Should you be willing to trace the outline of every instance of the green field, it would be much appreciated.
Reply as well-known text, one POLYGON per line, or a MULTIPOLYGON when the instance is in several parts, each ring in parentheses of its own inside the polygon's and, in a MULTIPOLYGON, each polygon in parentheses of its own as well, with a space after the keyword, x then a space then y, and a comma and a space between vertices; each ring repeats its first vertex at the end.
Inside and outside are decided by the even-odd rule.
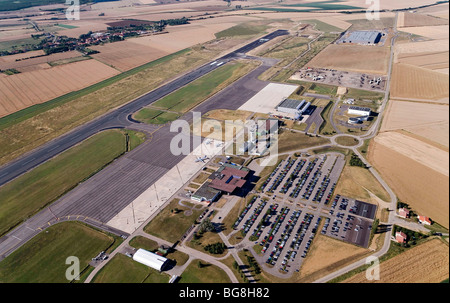
POLYGON ((337 27, 331 25, 327 23, 314 19, 312 20, 304 20, 300 22, 304 23, 308 23, 314 25, 315 25, 315 29, 316 29, 323 32, 342 32, 343 30, 337 27))
MULTIPOLYGON (((158 251, 159 246, 158 243, 150 239, 143 236, 136 236, 129 242, 130 246, 131 246, 137 249, 141 248, 146 250, 149 251, 154 252, 158 251)), ((168 254, 164 256, 176 263, 176 265, 180 266, 186 263, 190 256, 186 254, 177 250, 169 250, 168 254)))
POLYGON ((131 258, 119 253, 114 256, 97 274, 92 281, 94 283, 168 283, 170 276, 164 273, 160 273, 154 269, 135 261, 131 258))
POLYGON ((171 112, 167 112, 160 110, 152 108, 144 108, 135 114, 134 118, 139 121, 149 124, 164 124, 168 122, 173 121, 179 118, 181 114, 171 112))
POLYGON ((57 24, 55 25, 66 29, 73 29, 78 28, 77 26, 62 24, 57 24))
POLYGON ((284 153, 294 151, 311 147, 326 144, 331 142, 328 139, 320 137, 311 137, 302 133, 295 132, 286 130, 281 132, 278 138, 278 153, 284 153))
POLYGON ((102 251, 106 251, 116 240, 112 237, 77 222, 64 222, 50 227, 39 234, 5 259, 0 262, 0 283, 67 283, 65 274, 70 264, 66 266, 66 258, 70 256, 75 256, 79 258, 80 262, 80 273, 87 268, 89 262, 102 251))
POLYGON ((36 39, 29 37, 31 38, 16 39, 18 40, 2 41, 0 43, 0 51, 12 51, 16 49, 25 49, 25 48, 30 51, 35 49, 33 48, 38 45, 42 39, 36 39))
POLYGON ((172 93, 153 104, 154 107, 181 113, 185 113, 220 90, 226 87, 249 71, 252 65, 237 62, 233 62, 225 65, 198 79, 186 86, 172 93))
POLYGON ((183 206, 178 203, 180 199, 174 199, 144 228, 145 232, 173 243, 179 240, 185 232, 196 220, 202 212, 198 207, 191 211, 192 213, 185 214, 185 210, 191 210, 192 204, 188 202, 182 202, 190 207, 183 206))
MULTIPOLYGON (((0 235, 2 235, 10 229, 54 201, 62 195, 103 168, 112 161, 123 154, 127 150, 126 143, 126 137, 123 132, 116 130, 110 130, 98 134, 92 137, 23 175, 0 188, 0 199, 2 203, 0 205, 0 235)), ((138 143, 134 141, 134 145, 138 143)))
POLYGON ((222 31, 215 34, 216 38, 236 37, 237 36, 247 36, 254 35, 263 34, 267 28, 267 26, 265 25, 259 25, 252 23, 243 23, 245 24, 240 24, 232 27, 228 29, 222 31))
POLYGON ((204 262, 205 261, 194 260, 185 270, 182 274, 179 283, 229 283, 231 282, 227 274, 220 268, 214 265, 209 264, 204 262), (200 269, 199 262, 201 262, 202 266, 200 269))
POLYGON ((294 4, 285 5, 283 6, 290 7, 312 7, 316 9, 317 10, 345 10, 358 9, 362 9, 361 7, 339 4, 338 3, 343 1, 323 1, 321 2, 310 2, 306 3, 294 4))

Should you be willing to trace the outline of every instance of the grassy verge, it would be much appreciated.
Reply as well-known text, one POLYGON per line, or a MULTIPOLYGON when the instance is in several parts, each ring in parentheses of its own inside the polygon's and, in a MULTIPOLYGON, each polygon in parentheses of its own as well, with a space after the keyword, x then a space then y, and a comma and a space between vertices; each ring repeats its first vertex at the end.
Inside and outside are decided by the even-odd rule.
POLYGON ((215 35, 217 39, 223 38, 241 36, 254 36, 259 35, 263 33, 267 30, 268 27, 262 23, 260 24, 253 22, 247 22, 249 23, 245 23, 234 26, 230 28, 217 33, 215 35))
POLYGON ((86 140, 80 144, 66 151, 54 158, 12 181, 0 188, 0 194, 2 203, 0 205, 0 235, 2 235, 10 229, 43 208, 48 205, 83 181, 90 177, 127 151, 126 141, 126 137, 121 131, 115 130, 110 130, 98 134, 86 140))
MULTIPOLYGON (((203 211, 196 208, 192 209, 192 213, 185 213, 186 210, 191 210, 191 208, 183 206, 178 203, 180 199, 174 199, 144 228, 145 232, 173 243, 179 240, 186 231, 196 220, 203 211)), ((185 202, 182 204, 188 205, 191 203, 185 202)))
POLYGON ((66 265, 66 258, 70 256, 76 256, 80 261, 80 272, 82 273, 89 268, 88 264, 100 251, 104 251, 115 242, 114 238, 104 233, 93 229, 83 224, 76 222, 65 222, 49 227, 46 231, 39 234, 0 263, 0 283, 64 283, 71 282, 66 279, 65 273, 69 265, 66 265))
POLYGON ((331 142, 327 139, 322 137, 312 137, 301 133, 290 131, 284 130, 279 134, 278 143, 278 153, 284 153, 292 151, 295 151, 307 148, 326 144, 331 142))
POLYGON ((94 283, 168 283, 170 276, 164 273, 160 273, 154 269, 133 260, 133 259, 122 254, 116 254, 108 263, 108 264, 99 271, 92 281, 94 283))
POLYGON ((220 268, 214 265, 203 262, 205 261, 194 260, 186 269, 182 274, 181 278, 179 283, 229 283, 231 282, 227 274, 220 268))
POLYGON ((184 87, 165 97, 153 104, 154 107, 181 113, 185 113, 194 107, 241 77, 250 71, 255 65, 254 63, 250 64, 246 64, 241 62, 233 62, 223 66, 196 80, 184 87))

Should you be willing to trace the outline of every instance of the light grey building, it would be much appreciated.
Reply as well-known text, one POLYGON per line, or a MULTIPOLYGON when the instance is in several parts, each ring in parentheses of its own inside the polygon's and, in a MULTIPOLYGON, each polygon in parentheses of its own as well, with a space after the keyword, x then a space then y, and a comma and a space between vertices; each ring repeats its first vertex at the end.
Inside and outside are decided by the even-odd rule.
POLYGON ((341 41, 344 43, 350 43, 368 45, 373 45, 379 43, 382 37, 382 33, 378 31, 356 31, 352 32, 346 37, 341 41))

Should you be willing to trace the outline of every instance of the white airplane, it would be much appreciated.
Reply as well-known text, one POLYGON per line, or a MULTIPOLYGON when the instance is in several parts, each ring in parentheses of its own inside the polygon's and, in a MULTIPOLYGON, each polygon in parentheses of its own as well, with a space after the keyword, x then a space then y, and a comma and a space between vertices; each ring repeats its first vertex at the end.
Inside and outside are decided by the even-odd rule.
POLYGON ((205 160, 210 159, 206 156, 202 157, 196 157, 198 158, 194 161, 197 162, 201 162, 205 163, 205 160))

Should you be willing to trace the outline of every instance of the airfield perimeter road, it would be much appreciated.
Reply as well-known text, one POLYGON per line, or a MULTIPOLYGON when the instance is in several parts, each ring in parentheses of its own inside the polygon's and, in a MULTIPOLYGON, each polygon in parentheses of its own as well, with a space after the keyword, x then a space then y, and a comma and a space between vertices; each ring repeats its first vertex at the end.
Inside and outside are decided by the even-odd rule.
MULTIPOLYGON (((159 128, 149 127, 153 131, 151 140, 144 143, 107 167, 85 182, 81 184, 55 202, 21 224, 0 239, 0 260, 13 252, 46 227, 61 220, 86 220, 91 224, 109 231, 126 235, 126 233, 111 229, 104 225, 185 157, 184 155, 175 156, 169 153, 171 140, 178 133, 170 132, 170 125, 165 125, 159 128)), ((33 168, 53 157, 64 150, 78 143, 99 131, 110 128, 118 128, 145 129, 145 125, 134 123, 127 118, 136 111, 217 68, 209 63, 100 118, 77 129, 66 135, 56 139, 19 160, 0 169, 0 184, 4 184, 28 170, 33 168)), ((237 109, 269 83, 257 79, 257 77, 276 63, 277 60, 258 58, 262 64, 251 72, 209 99, 194 110, 203 114, 210 110, 222 108, 229 109, 237 109)), ((241 58, 257 58, 245 56, 241 51, 248 51, 266 41, 257 40, 217 60, 217 62, 226 62, 241 58)), ((287 34, 287 31, 277 31, 264 37, 264 39, 272 39, 281 35, 287 34)), ((192 113, 187 113, 181 119, 192 121, 192 113)))

